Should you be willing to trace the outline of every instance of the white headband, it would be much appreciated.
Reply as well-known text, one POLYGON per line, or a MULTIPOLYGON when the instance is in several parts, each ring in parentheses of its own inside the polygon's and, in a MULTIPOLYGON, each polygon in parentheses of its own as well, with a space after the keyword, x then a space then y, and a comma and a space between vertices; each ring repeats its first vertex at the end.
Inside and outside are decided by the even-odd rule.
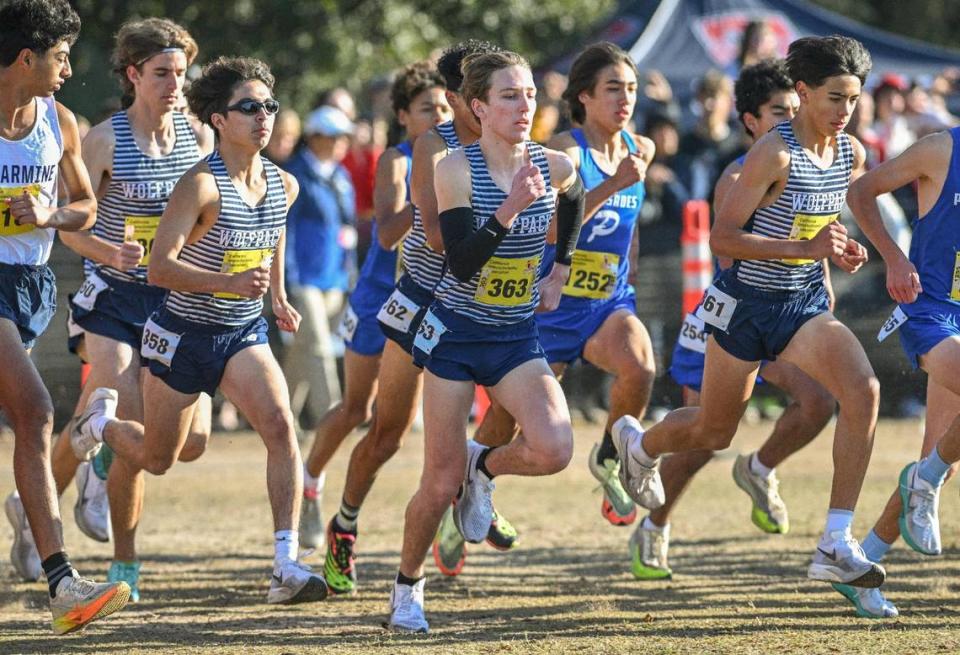
POLYGON ((169 47, 150 54, 134 64, 136 66, 140 66, 153 57, 159 54, 174 53, 180 52, 182 53, 184 52, 183 48, 177 47, 169 47))

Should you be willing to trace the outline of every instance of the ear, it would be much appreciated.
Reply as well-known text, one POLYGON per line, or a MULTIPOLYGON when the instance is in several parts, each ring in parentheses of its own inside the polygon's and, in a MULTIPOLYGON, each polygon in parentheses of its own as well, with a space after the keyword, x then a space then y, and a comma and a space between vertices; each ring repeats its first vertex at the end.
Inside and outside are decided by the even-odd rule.
POLYGON ((30 67, 36 57, 35 53, 31 49, 27 48, 23 48, 18 54, 15 61, 26 67, 30 67))
POLYGON ((485 108, 483 103, 479 98, 475 98, 471 101, 470 108, 474 114, 478 119, 482 118, 485 114, 485 108))
POLYGON ((448 104, 452 109, 459 98, 458 94, 448 90, 444 90, 444 94, 448 104))
POLYGON ((214 112, 211 116, 210 121, 213 127, 218 131, 222 130, 225 125, 225 117, 222 113, 214 112))
POLYGON ((139 70, 135 66, 131 64, 126 67, 125 72, 127 78, 130 82, 134 84, 138 82, 141 78, 141 74, 139 70))
POLYGON ((409 113, 406 109, 401 109, 396 112, 397 121, 402 127, 406 128, 409 117, 409 113))
POLYGON ((745 126, 749 132, 758 137, 760 136, 759 129, 759 118, 748 112, 745 112, 743 116, 743 121, 745 126))
POLYGON ((806 103, 809 99, 810 88, 805 81, 798 81, 795 85, 796 91, 800 99, 801 103, 806 103))
POLYGON ((581 104, 585 104, 586 99, 594 97, 589 91, 585 90, 579 93, 577 97, 581 104))

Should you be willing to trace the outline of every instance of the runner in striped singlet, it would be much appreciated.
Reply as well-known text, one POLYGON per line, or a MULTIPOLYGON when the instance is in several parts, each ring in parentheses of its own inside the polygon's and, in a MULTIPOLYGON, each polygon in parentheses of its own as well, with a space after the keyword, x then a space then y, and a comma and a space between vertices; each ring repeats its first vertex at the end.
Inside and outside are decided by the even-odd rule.
POLYGON ((247 417, 267 447, 267 481, 275 532, 274 570, 267 600, 271 603, 297 603, 324 599, 328 590, 323 578, 298 562, 298 542, 295 523, 302 491, 302 467, 285 380, 267 344, 262 296, 270 289, 279 329, 295 333, 300 317, 286 300, 283 276, 284 233, 287 210, 299 191, 295 180, 260 155, 268 140, 279 105, 271 96, 274 79, 265 63, 247 58, 221 58, 208 65, 186 94, 190 110, 218 133, 218 149, 190 169, 176 185, 161 219, 148 268, 148 281, 170 291, 145 324, 140 354, 149 361, 150 375, 144 380, 144 423, 116 419, 117 391, 98 387, 78 421, 70 442, 79 459, 89 459, 105 441, 125 465, 158 475, 166 472, 183 450, 201 392, 211 395, 219 388, 247 417))
MULTIPOLYGON (((345 391, 343 401, 333 406, 320 421, 312 448, 304 469, 304 495, 300 520, 300 537, 305 546, 318 547, 324 544, 324 526, 320 517, 320 502, 325 468, 344 438, 356 427, 370 418, 371 406, 378 388, 377 375, 386 340, 376 316, 395 288, 400 266, 398 244, 410 229, 413 213, 410 197, 410 177, 413 145, 418 138, 448 117, 450 110, 445 98, 443 79, 431 63, 421 62, 407 67, 398 75, 392 89, 393 106, 398 122, 405 127, 407 140, 385 151, 378 163, 374 200, 376 222, 373 229, 373 240, 356 285, 350 296, 341 327, 346 346, 344 362, 345 391)), ((375 473, 393 450, 380 447, 372 429, 353 449, 344 486, 341 507, 347 509, 332 520, 327 529, 327 556, 324 575, 334 594, 352 591, 357 581, 353 555, 359 510, 372 485, 375 473)), ((390 401, 377 399, 377 414, 390 401)), ((394 389, 385 386, 388 395, 395 394, 394 389)))
POLYGON ((424 556, 443 515, 460 488, 453 517, 465 540, 476 543, 487 537, 492 513, 492 479, 497 475, 549 475, 565 468, 572 454, 572 430, 563 394, 545 359, 532 313, 540 304, 549 311, 558 305, 585 210, 583 187, 568 156, 529 141, 536 91, 528 64, 516 53, 499 52, 470 56, 464 63, 463 99, 482 123, 481 139, 444 159, 437 167, 437 207, 446 257, 443 275, 436 289, 436 298, 421 323, 414 345, 414 360, 425 367, 425 459, 419 488, 407 507, 400 569, 391 594, 390 626, 401 631, 426 632, 429 628, 423 613, 424 556), (521 426, 521 435, 503 447, 489 448, 464 438, 476 384, 484 384, 521 426), (557 252, 551 272, 540 282, 538 274, 547 230, 555 210, 558 218, 557 252))
MULTIPOLYGON (((147 265, 156 227, 175 182, 213 146, 212 132, 175 110, 184 84, 186 70, 197 55, 197 45, 184 28, 167 19, 153 18, 125 23, 118 32, 113 58, 129 106, 93 128, 83 143, 83 156, 98 197, 98 220, 91 231, 62 235, 63 242, 85 259, 86 279, 72 299, 72 319, 85 331, 85 348, 92 372, 78 399, 77 415, 85 408, 90 392, 97 387, 117 388, 120 396, 118 415, 142 422, 141 367, 148 363, 139 356, 143 325, 162 300, 166 290, 147 284, 147 265)), ((108 578, 129 582, 134 603, 139 599, 139 567, 134 540, 144 495, 143 474, 120 465, 109 477, 111 504, 106 504, 107 476, 112 458, 109 448, 102 449, 93 462, 79 464, 69 445, 70 422, 64 429, 54 451, 54 474, 60 494, 76 472, 78 491, 74 513, 80 531, 99 542, 111 539, 110 505, 114 514, 113 529, 115 551, 108 578)), ((202 454, 210 431, 210 397, 205 395, 194 418, 191 440, 180 456, 187 462, 202 454)))
POLYGON ((844 132, 872 63, 861 43, 845 37, 807 38, 791 43, 786 62, 802 104, 795 118, 762 137, 747 155, 740 177, 726 195, 710 237, 715 255, 736 260, 706 292, 696 315, 713 327, 707 344, 701 407, 677 409, 645 433, 632 417, 621 418, 614 435, 621 456, 624 485, 638 503, 653 510, 664 503, 664 491, 657 469, 660 454, 706 448, 715 450, 728 447, 752 390, 760 361, 784 358, 823 385, 839 402, 840 412, 835 435, 834 480, 825 529, 808 570, 809 578, 867 588, 880 586, 886 573, 866 557, 849 530, 871 451, 879 400, 879 385, 860 343, 829 311, 821 260, 828 257, 845 271, 854 272, 866 261, 866 249, 848 236, 839 219, 850 178, 862 172, 865 156, 862 145, 844 132))
POLYGON ((78 15, 64 0, 15 0, 0 7, 0 139, 0 342, 4 358, 0 373, 0 404, 15 435, 13 467, 18 491, 6 499, 4 511, 15 528, 11 559, 18 576, 34 581, 46 574, 54 633, 72 632, 125 606, 131 590, 125 582, 98 584, 80 577, 65 551, 49 456, 54 404, 29 354, 39 336, 44 332, 56 309, 56 288, 53 272, 47 264, 56 232, 88 229, 95 219, 96 199, 80 154, 80 141, 76 118, 52 97, 72 74, 68 55, 81 27, 78 15), (67 190, 68 202, 58 208, 58 182, 67 190))

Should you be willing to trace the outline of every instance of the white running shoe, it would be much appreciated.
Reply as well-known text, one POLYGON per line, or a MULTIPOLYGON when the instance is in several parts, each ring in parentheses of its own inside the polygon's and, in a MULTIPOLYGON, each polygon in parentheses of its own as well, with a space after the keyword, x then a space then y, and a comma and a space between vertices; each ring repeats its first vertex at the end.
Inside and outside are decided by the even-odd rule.
POLYGON ((641 580, 656 580, 669 579, 673 576, 668 561, 669 540, 670 526, 666 525, 662 528, 644 526, 647 520, 643 519, 630 537, 628 546, 631 556, 631 569, 635 578, 641 580))
POLYGON ((737 455, 732 471, 735 483, 750 496, 753 502, 751 513, 751 521, 764 532, 772 534, 786 534, 789 529, 789 520, 786 506, 779 494, 779 482, 775 470, 771 470, 768 476, 764 476, 753 472, 750 466, 750 460, 752 455, 737 455))
POLYGON ((868 560, 858 542, 846 531, 838 530, 830 533, 830 541, 820 540, 808 569, 808 578, 816 580, 839 583, 862 588, 877 588, 885 581, 885 571, 881 565, 868 560))
POLYGON ((88 537, 99 542, 108 542, 111 538, 111 523, 106 481, 99 478, 94 471, 92 463, 88 462, 81 462, 76 471, 76 482, 78 494, 74 509, 75 520, 80 530, 88 537))
POLYGON ((390 597, 391 612, 388 627, 392 630, 425 634, 429 632, 429 625, 424 614, 424 589, 425 579, 421 578, 414 586, 400 584, 395 582, 390 597))
POLYGON ((876 619, 889 618, 899 617, 899 612, 895 605, 886 599, 879 588, 863 589, 833 582, 832 587, 854 605, 857 616, 876 619))
POLYGON ((116 612, 126 605, 130 596, 130 588, 126 582, 98 583, 79 577, 74 570, 71 576, 64 577, 57 585, 56 594, 50 601, 53 631, 59 635, 68 633, 82 628, 90 622, 116 612))
POLYGON ((324 600, 328 594, 328 587, 326 582, 320 574, 314 573, 309 566, 292 560, 286 560, 275 566, 271 580, 271 586, 268 593, 267 602, 271 604, 294 604, 324 600))
POLYGON ((118 394, 116 390, 102 387, 97 389, 90 395, 83 413, 76 420, 70 435, 70 443, 76 457, 81 461, 88 461, 97 454, 102 445, 102 440, 97 438, 93 431, 91 420, 96 417, 103 416, 110 418, 115 418, 118 399, 118 394))
POLYGON ((478 457, 488 449, 473 440, 468 440, 466 474, 459 498, 455 501, 454 518, 457 527, 467 542, 478 544, 485 540, 489 530, 494 508, 491 494, 496 486, 477 468, 478 457))
POLYGON ((14 539, 10 553, 11 562, 18 576, 25 581, 35 582, 40 579, 43 574, 41 562, 34 539, 25 514, 21 499, 16 493, 11 493, 5 500, 5 512, 14 532, 14 539))
POLYGON ((939 555, 942 551, 939 521, 939 506, 940 486, 935 487, 918 475, 919 465, 916 461, 906 466, 901 472, 899 487, 902 507, 899 519, 899 525, 902 536, 910 547, 921 554, 932 556, 939 555))
POLYGON ((317 488, 313 491, 305 488, 301 502, 301 509, 299 523, 299 529, 300 543, 307 548, 321 549, 325 547, 325 539, 326 531, 322 516, 321 506, 325 481, 325 473, 319 477, 317 488))
POLYGON ((611 434, 620 458, 620 467, 619 476, 623 487, 637 504, 648 509, 657 509, 665 503, 665 493, 658 469, 660 458, 655 459, 652 466, 644 465, 636 455, 638 448, 642 450, 641 443, 644 431, 638 420, 634 416, 625 415, 616 421, 612 427, 611 434))

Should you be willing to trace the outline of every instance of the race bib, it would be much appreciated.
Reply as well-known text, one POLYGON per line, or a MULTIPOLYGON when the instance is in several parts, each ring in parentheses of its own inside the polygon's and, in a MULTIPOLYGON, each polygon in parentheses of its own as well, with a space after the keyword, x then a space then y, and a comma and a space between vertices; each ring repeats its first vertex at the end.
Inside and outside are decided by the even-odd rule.
MULTIPOLYGON (((812 240, 821 229, 830 223, 839 219, 839 214, 823 215, 815 215, 803 214, 797 213, 794 218, 790 234, 788 238, 791 241, 812 240)), ((784 259, 783 262, 792 265, 801 265, 814 263, 815 260, 809 259, 784 259)))
POLYGON ((447 329, 440 320, 432 312, 428 311, 418 329, 414 344, 416 348, 429 355, 438 343, 441 336, 447 329))
POLYGON ((359 323, 358 317, 348 301, 339 326, 338 333, 341 338, 347 341, 352 341, 359 323))
POLYGON ((882 342, 895 331, 904 323, 908 320, 908 316, 903 312, 901 308, 897 306, 882 327, 877 336, 878 342, 882 342))
POLYGON ((616 287, 617 275, 620 259, 619 255, 610 253, 576 250, 572 258, 570 274, 562 291, 563 295, 595 299, 607 299, 612 295, 616 287))
POLYGON ((686 315, 679 334, 678 341, 679 345, 683 348, 703 354, 706 352, 706 345, 708 334, 705 329, 704 321, 691 313, 686 315))
POLYGON ((73 297, 73 303, 82 308, 88 311, 93 310, 97 298, 101 292, 110 286, 98 276, 95 272, 91 272, 85 279, 76 293, 73 297))
POLYGON ((420 309, 419 305, 402 293, 399 289, 395 289, 378 313, 377 318, 383 324, 404 334, 409 332, 413 320, 420 309))
POLYGON ((950 298, 953 300, 960 300, 960 251, 958 251, 955 256, 955 261, 950 298))
POLYGON ((141 266, 147 266, 150 260, 150 256, 161 216, 126 216, 124 226, 124 240, 127 242, 137 242, 144 248, 144 254, 140 263, 141 266))
POLYGON ((0 187, 0 213, 2 213, 2 221, 0 221, 0 236, 11 236, 26 233, 35 229, 35 226, 31 224, 22 225, 14 219, 8 201, 9 199, 21 196, 25 191, 35 198, 39 198, 41 189, 39 184, 32 184, 30 185, 15 187, 0 187))
POLYGON ((707 290, 701 303, 694 315, 705 323, 726 331, 738 303, 736 299, 711 285, 707 290))
POLYGON ((489 305, 502 306, 517 306, 531 302, 534 283, 539 263, 539 258, 516 259, 508 258, 492 257, 481 269, 479 281, 474 298, 478 302, 489 305))
POLYGON ((148 319, 144 327, 141 348, 141 357, 158 361, 169 367, 179 344, 182 336, 166 330, 155 323, 152 319, 148 319))
MULTIPOLYGON (((265 262, 269 266, 272 262, 274 248, 243 250, 224 250, 220 273, 234 274, 241 273, 259 266, 265 262)), ((243 297, 236 294, 225 292, 214 293, 215 298, 240 299, 243 297)))

